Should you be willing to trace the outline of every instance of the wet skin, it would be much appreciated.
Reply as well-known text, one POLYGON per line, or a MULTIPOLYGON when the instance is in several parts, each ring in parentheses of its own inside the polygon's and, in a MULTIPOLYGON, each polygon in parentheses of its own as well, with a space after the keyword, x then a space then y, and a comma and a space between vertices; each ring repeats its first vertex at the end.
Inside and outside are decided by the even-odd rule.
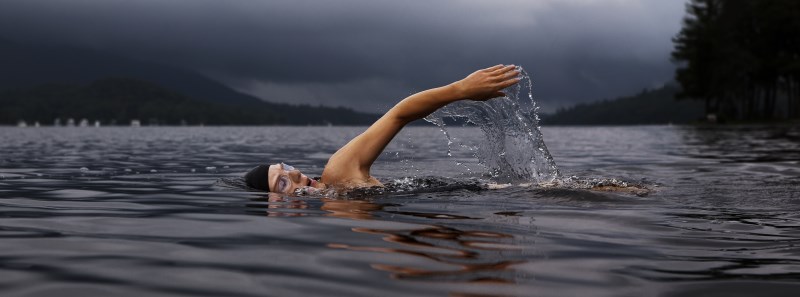
POLYGON ((324 189, 326 185, 310 178, 303 174, 298 170, 289 165, 281 163, 278 164, 274 164, 269 167, 268 175, 268 179, 271 191, 272 192, 288 194, 294 193, 297 189, 305 187, 312 187, 320 189, 324 189))

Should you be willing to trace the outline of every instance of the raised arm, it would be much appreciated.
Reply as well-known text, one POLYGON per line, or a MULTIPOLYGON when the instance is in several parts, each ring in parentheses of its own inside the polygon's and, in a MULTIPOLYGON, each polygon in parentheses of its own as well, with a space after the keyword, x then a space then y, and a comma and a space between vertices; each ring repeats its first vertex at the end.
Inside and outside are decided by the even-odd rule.
POLYGON ((504 96, 501 90, 518 82, 519 73, 514 65, 499 65, 476 71, 464 79, 442 87, 427 90, 408 97, 398 103, 384 115, 384 118, 392 118, 398 120, 404 125, 415 120, 421 119, 449 103, 465 99, 480 100, 487 100, 492 98, 504 96))
POLYGON ((445 86, 420 92, 410 96, 399 102, 364 132, 350 141, 330 158, 323 174, 323 180, 327 183, 334 183, 340 180, 360 179, 369 178, 369 170, 371 166, 387 145, 405 125, 415 120, 421 119, 449 103, 464 99, 481 100, 504 96, 501 90, 517 83, 519 73, 514 65, 497 65, 492 67, 476 71, 463 79, 445 86))

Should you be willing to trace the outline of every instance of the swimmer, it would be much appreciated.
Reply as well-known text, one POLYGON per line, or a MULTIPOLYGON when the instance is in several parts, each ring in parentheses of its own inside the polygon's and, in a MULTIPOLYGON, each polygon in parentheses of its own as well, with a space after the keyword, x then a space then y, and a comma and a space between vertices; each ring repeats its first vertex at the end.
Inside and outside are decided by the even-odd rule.
POLYGON ((498 65, 473 72, 465 78, 445 86, 427 90, 411 95, 398 103, 361 134, 354 138, 330 157, 319 181, 310 178, 291 166, 283 163, 256 166, 244 176, 247 185, 252 188, 274 193, 293 194, 298 189, 309 187, 320 189, 332 188, 338 191, 364 187, 384 186, 379 181, 370 175, 371 166, 388 144, 403 127, 411 122, 425 117, 447 104, 461 100, 472 100, 483 101, 506 95, 501 91, 520 82, 519 71, 514 65, 498 65))

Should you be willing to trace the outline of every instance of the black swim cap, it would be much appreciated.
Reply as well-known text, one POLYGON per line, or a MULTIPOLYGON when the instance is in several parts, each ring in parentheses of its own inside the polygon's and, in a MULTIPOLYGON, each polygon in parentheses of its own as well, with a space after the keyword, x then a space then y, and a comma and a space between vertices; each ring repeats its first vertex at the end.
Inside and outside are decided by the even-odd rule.
POLYGON ((244 178, 247 186, 252 188, 270 192, 268 177, 268 173, 270 165, 260 165, 250 170, 250 171, 245 174, 244 178))

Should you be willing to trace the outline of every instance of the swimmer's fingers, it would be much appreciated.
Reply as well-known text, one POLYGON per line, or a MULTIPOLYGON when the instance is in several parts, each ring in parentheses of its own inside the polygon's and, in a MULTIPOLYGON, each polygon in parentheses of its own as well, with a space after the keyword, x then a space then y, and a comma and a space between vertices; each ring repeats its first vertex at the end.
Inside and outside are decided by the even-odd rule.
POLYGON ((509 79, 519 77, 521 73, 521 71, 517 69, 512 70, 514 71, 510 71, 506 73, 503 75, 504 79, 509 79))
POLYGON ((477 71, 471 74, 465 78, 453 84, 460 99, 468 99, 482 101, 493 98, 506 96, 501 90, 517 83, 518 81, 519 72, 514 65, 497 65, 492 67, 477 71))
POLYGON ((507 96, 505 92, 501 91, 500 90, 501 90, 514 85, 518 83, 521 80, 517 77, 513 77, 515 78, 508 79, 496 84, 494 88, 499 90, 492 92, 488 97, 477 99, 474 100, 484 101, 487 100, 494 98, 502 97, 506 97, 507 96))
POLYGON ((514 65, 501 66, 503 67, 500 67, 489 72, 490 76, 502 76, 508 73, 509 72, 516 70, 516 66, 514 65))
POLYGON ((497 87, 500 89, 504 89, 508 87, 512 86, 516 84, 520 81, 520 78, 515 76, 512 76, 514 77, 505 80, 499 83, 497 87))
POLYGON ((515 69, 512 69, 514 70, 504 72, 495 76, 492 80, 495 82, 502 83, 513 79, 518 77, 520 75, 520 71, 515 69))
POLYGON ((480 71, 487 72, 492 72, 499 69, 501 69, 506 66, 502 64, 499 64, 497 65, 480 70, 480 71))

